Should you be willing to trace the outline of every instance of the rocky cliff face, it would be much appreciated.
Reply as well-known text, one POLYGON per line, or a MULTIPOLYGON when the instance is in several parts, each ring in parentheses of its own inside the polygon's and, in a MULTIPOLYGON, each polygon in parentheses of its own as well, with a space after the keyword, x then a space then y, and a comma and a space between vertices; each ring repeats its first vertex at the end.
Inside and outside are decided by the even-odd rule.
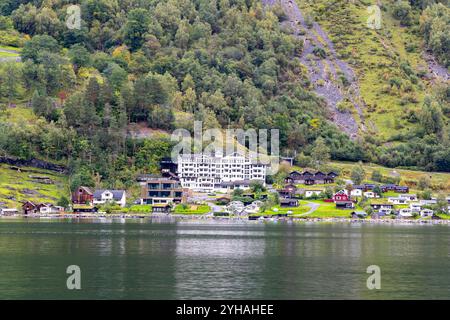
POLYGON ((331 112, 333 118, 333 122, 353 139, 357 137, 360 132, 365 130, 364 117, 363 112, 364 104, 359 93, 359 88, 357 79, 353 70, 346 62, 338 58, 336 51, 332 42, 326 33, 316 21, 310 25, 306 22, 305 17, 294 0, 263 0, 263 4, 268 6, 281 5, 286 15, 287 20, 283 22, 284 26, 290 28, 295 36, 303 40, 304 45, 302 54, 298 57, 303 65, 307 67, 310 80, 315 92, 325 100, 331 112), (353 110, 339 110, 338 105, 344 101, 353 106, 353 110), (326 57, 321 57, 314 53, 319 50, 326 53, 326 57))
POLYGON ((0 157, 0 163, 3 163, 14 166, 23 166, 32 167, 53 171, 60 173, 66 173, 67 169, 63 166, 51 163, 41 160, 36 159, 26 160, 18 159, 10 157, 0 157))

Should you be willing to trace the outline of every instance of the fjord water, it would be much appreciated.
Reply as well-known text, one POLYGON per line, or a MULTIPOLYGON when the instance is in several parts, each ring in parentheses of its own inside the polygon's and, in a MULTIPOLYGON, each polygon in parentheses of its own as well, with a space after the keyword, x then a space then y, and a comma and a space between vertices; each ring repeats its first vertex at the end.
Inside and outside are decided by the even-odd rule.
POLYGON ((43 221, 28 219, 14 220, 0 219, 0 299, 450 299, 450 228, 446 226, 367 225, 357 224, 289 224, 185 222, 171 223, 148 220, 51 220, 43 221), (70 265, 78 265, 81 269, 81 290, 68 290, 66 268, 70 265), (378 265, 381 269, 381 290, 367 290, 366 282, 370 275, 365 272, 370 265, 378 265))

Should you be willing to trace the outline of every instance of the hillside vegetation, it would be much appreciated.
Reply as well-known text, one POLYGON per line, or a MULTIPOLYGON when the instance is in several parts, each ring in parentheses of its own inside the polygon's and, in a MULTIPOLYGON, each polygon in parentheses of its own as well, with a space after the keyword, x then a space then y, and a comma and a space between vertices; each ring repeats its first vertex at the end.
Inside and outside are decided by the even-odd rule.
POLYGON ((25 167, 17 168, 4 164, 0 164, 0 207, 8 207, 17 208, 21 206, 21 202, 26 201, 33 201, 37 203, 49 203, 56 204, 63 196, 69 198, 69 191, 66 177, 60 174, 46 170, 25 167))
MULTIPOLYGON (((303 40, 285 25, 288 16, 279 2, 252 0, 83 0, 70 2, 80 6, 81 29, 69 29, 66 24, 68 2, 63 0, 3 0, 0 5, 0 45, 21 55, 21 62, 0 59, 0 151, 4 154, 25 159, 38 158, 67 165, 72 187, 79 185, 130 188, 139 172, 157 172, 159 158, 169 155, 173 144, 165 133, 181 127, 192 131, 194 120, 204 121, 204 128, 276 128, 280 130, 281 149, 284 154, 297 152, 306 157, 315 157, 319 148, 326 159, 373 162, 392 167, 398 166, 433 171, 450 171, 449 118, 450 89, 448 83, 431 75, 422 53, 427 47, 441 64, 448 65, 448 3, 436 4, 432 1, 390 2, 383 7, 383 29, 372 30, 366 27, 368 1, 297 1, 309 24, 318 21, 333 42, 337 57, 355 70, 355 80, 336 72, 340 87, 348 85, 360 93, 334 107, 321 96, 304 60, 297 58, 305 56, 311 63, 325 61, 330 52, 320 47, 306 48, 303 40), (137 138, 128 131, 136 126, 152 130, 152 136, 137 138), (365 130, 357 130, 352 136, 344 129, 352 117, 365 130), (359 109, 351 110, 355 103, 357 99, 359 109), (305 55, 305 48, 313 51, 305 55)), ((326 42, 324 35, 317 34, 316 39, 326 42)))

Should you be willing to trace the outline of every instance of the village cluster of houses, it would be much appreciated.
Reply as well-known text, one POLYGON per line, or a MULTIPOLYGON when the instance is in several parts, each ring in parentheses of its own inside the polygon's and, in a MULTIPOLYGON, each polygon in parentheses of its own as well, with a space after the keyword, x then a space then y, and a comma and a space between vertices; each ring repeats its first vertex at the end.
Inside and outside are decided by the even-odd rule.
MULTIPOLYGON (((140 175, 137 180, 141 187, 141 197, 135 204, 151 205, 154 212, 170 212, 174 205, 186 202, 193 191, 229 193, 236 189, 245 190, 243 198, 249 199, 248 203, 240 201, 232 201, 227 195, 217 200, 224 203, 224 212, 232 214, 250 214, 258 213, 267 195, 262 195, 261 199, 255 199, 249 190, 253 182, 257 181, 265 186, 266 166, 238 153, 234 153, 228 156, 197 154, 179 156, 177 164, 168 158, 161 161, 161 175, 140 175)), ((423 216, 432 216, 434 212, 426 207, 436 204, 436 199, 419 201, 416 195, 409 193, 409 187, 392 184, 377 185, 371 184, 351 185, 331 196, 326 197, 327 190, 324 185, 334 184, 338 174, 334 172, 293 171, 285 178, 285 185, 281 190, 277 190, 280 197, 280 207, 299 207, 299 199, 321 198, 326 202, 333 202, 337 209, 348 210, 354 209, 358 199, 366 198, 371 200, 369 204, 378 216, 397 214, 402 217, 410 217, 416 214, 423 216), (392 192, 399 195, 394 197, 383 198, 377 191, 383 193, 392 192), (402 207, 396 211, 396 206, 402 207)), ((105 189, 93 190, 84 186, 80 186, 71 195, 71 212, 97 212, 100 207, 108 203, 123 207, 127 205, 127 195, 125 190, 117 190, 105 189)), ((38 213, 42 214, 59 213, 63 212, 65 208, 46 203, 34 203, 26 200, 22 207, 22 213, 27 214, 38 213)), ((18 213, 16 209, 0 209, 0 214, 11 215, 18 213)), ((449 206, 450 213, 450 198, 448 198, 449 206)))
MULTIPOLYGON (((73 212, 98 212, 98 207, 107 203, 113 203, 122 207, 126 207, 126 192, 123 190, 98 190, 92 191, 89 187, 80 186, 72 195, 72 204, 71 208, 73 212)), ((49 203, 36 203, 32 201, 26 201, 22 204, 21 211, 24 215, 37 214, 55 214, 64 213, 67 208, 65 208, 49 203)), ((6 216, 19 214, 19 210, 16 208, 11 209, 0 209, 0 214, 6 216)))
POLYGON ((306 185, 325 184, 331 184, 335 182, 335 178, 339 175, 334 172, 324 173, 319 171, 314 173, 308 171, 300 172, 296 171, 292 171, 289 175, 285 180, 285 183, 290 184, 302 184, 306 185))
MULTIPOLYGON (((353 185, 337 192, 329 199, 324 199, 325 202, 334 202, 337 209, 350 210, 354 209, 358 199, 365 198, 374 200, 370 205, 377 217, 393 214, 397 214, 401 217, 411 217, 417 214, 423 217, 433 216, 435 212, 427 207, 437 204, 437 199, 425 200, 419 200, 416 194, 409 194, 409 187, 392 184, 379 185, 373 184, 364 184, 360 185, 353 185), (382 198, 382 195, 377 193, 375 190, 379 190, 383 193, 391 191, 399 195, 392 197, 382 198), (394 206, 403 206, 397 211, 394 206)), ((294 170, 285 180, 286 184, 282 189, 278 190, 281 200, 280 202, 290 206, 298 206, 298 202, 294 199, 323 197, 325 194, 325 188, 318 188, 310 189, 297 187, 296 184, 311 185, 318 181, 322 184, 327 184, 334 183, 334 179, 338 175, 332 172, 327 174, 320 172, 315 173, 307 172, 300 173, 294 170), (320 177, 319 180, 312 178, 317 176, 320 177)), ((447 198, 448 206, 447 211, 450 212, 450 197, 447 198)), ((358 215, 368 215, 361 211, 358 215)))

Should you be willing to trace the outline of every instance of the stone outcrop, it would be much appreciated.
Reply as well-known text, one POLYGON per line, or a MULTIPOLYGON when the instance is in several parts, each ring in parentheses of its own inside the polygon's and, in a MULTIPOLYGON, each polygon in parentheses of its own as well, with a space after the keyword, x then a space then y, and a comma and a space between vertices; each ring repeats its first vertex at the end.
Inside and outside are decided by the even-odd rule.
POLYGON ((0 156, 0 163, 4 163, 12 166, 23 167, 33 167, 46 170, 54 171, 60 173, 66 173, 67 169, 65 166, 60 165, 41 160, 35 159, 28 160, 20 159, 9 157, 0 156))

